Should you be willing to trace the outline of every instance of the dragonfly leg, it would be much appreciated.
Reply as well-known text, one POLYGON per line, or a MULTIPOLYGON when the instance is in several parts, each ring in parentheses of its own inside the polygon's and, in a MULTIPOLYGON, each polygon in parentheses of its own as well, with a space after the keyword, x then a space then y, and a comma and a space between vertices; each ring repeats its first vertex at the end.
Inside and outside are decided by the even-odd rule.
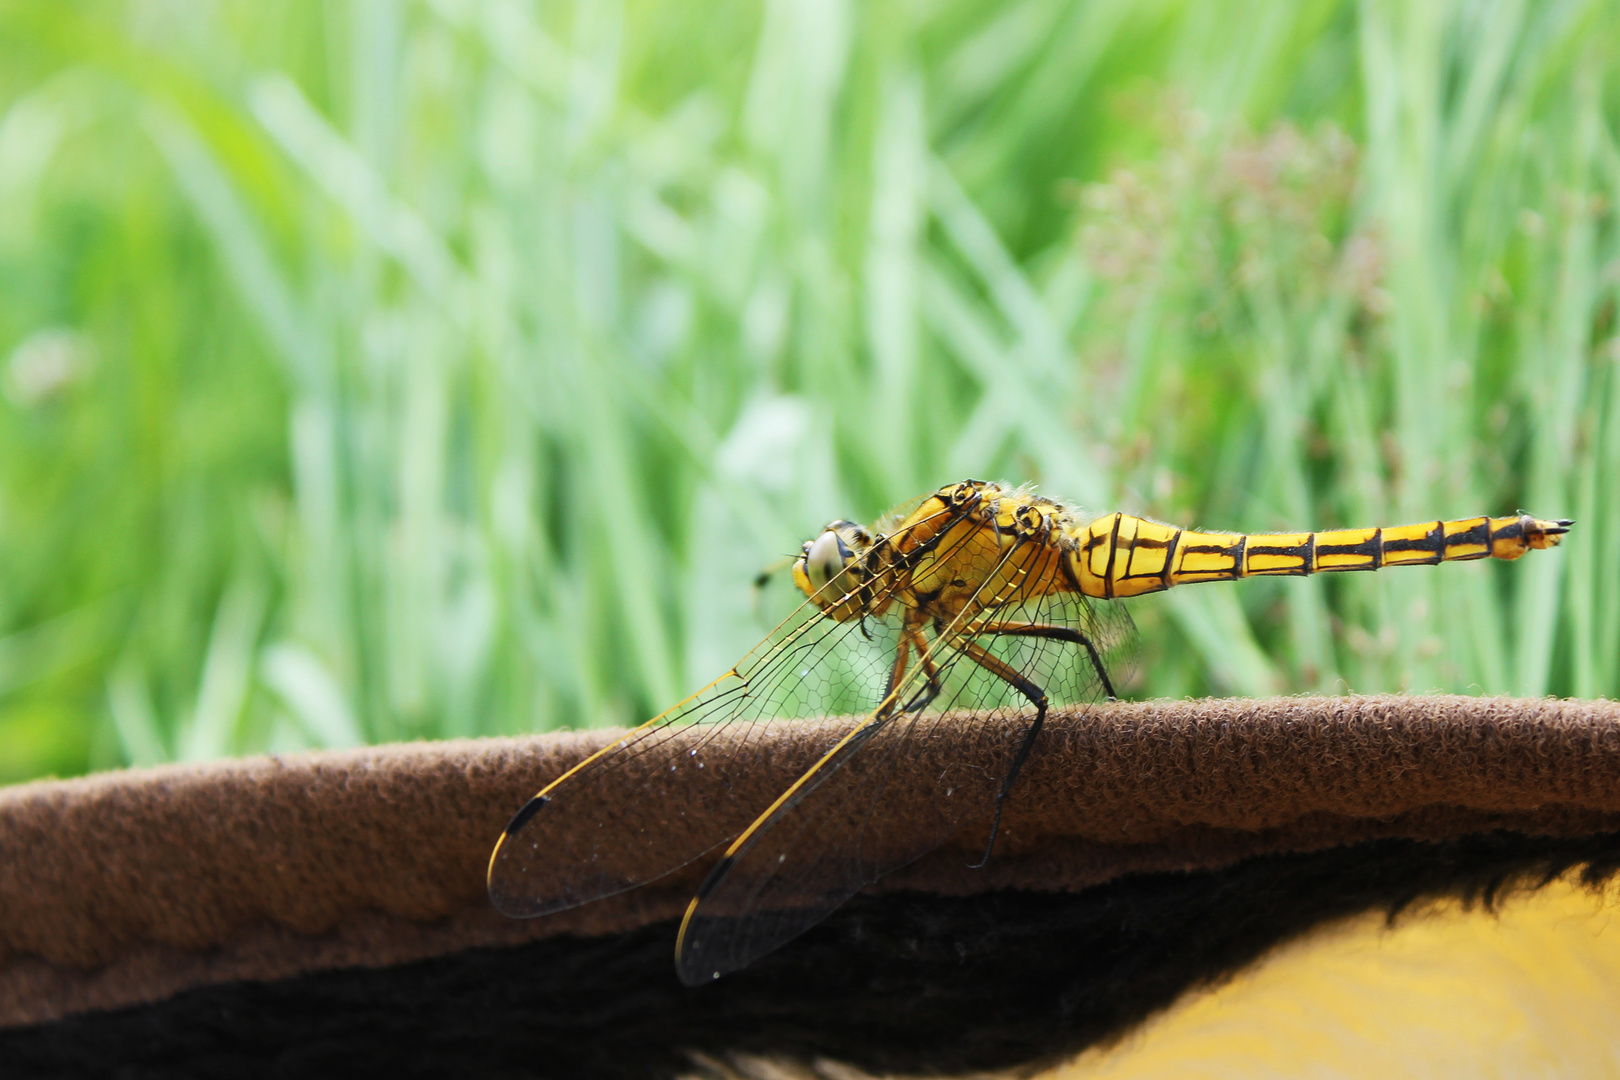
POLYGON ((902 632, 897 646, 895 659, 884 696, 874 717, 882 720, 893 713, 898 700, 896 696, 904 681, 909 665, 909 658, 913 643, 909 633, 902 632))
POLYGON ((1111 679, 1092 640, 1082 632, 1070 627, 1048 624, 1021 622, 992 622, 973 625, 965 631, 974 636, 1004 635, 1011 636, 1033 636, 1083 645, 1099 683, 1107 698, 1117 700, 1117 695, 1111 679))
POLYGON ((937 665, 920 630, 914 628, 905 632, 906 637, 919 656, 927 676, 927 684, 903 707, 905 712, 919 711, 932 702, 942 690, 942 686, 937 665))
POLYGON ((1015 755, 1012 763, 996 796, 994 813, 989 837, 983 857, 969 867, 980 868, 989 861, 999 832, 999 826, 1005 802, 1023 766, 1044 723, 1048 704, 1047 694, 1041 688, 1022 676, 1008 664, 988 652, 985 648, 970 640, 962 640, 955 646, 981 667, 1009 684, 1037 707, 1036 715, 1015 755))

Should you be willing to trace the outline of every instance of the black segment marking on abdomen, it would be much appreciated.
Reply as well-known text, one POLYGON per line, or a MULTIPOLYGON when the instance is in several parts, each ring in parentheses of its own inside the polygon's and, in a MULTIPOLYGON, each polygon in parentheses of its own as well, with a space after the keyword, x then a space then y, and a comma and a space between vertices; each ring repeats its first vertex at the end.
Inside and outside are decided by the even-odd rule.
POLYGON ((1106 598, 1113 599, 1115 594, 1114 568, 1118 552, 1118 535, 1124 516, 1116 512, 1110 538, 1110 551, 1109 558, 1104 576, 1106 598))
POLYGON ((1174 568, 1174 561, 1178 553, 1178 549, 1184 530, 1177 528, 1168 544, 1163 568, 1160 575, 1162 585, 1166 590, 1171 587, 1171 578, 1174 568))
POLYGON ((1491 555, 1491 549, 1488 518, 1463 531, 1448 537, 1446 541, 1448 550, 1454 547, 1477 545, 1485 549, 1475 553, 1448 556, 1453 560, 1464 561, 1486 558, 1491 555))
POLYGON ((1425 536, 1418 540, 1401 540, 1389 542, 1384 549, 1386 553, 1393 553, 1413 551, 1427 553, 1433 557, 1428 561, 1432 564, 1443 561, 1445 543, 1443 523, 1438 520, 1425 536))
POLYGON ((1381 563, 1382 546, 1380 536, 1381 530, 1376 530, 1366 540, 1355 544, 1317 544, 1314 549, 1318 564, 1323 557, 1346 555, 1359 556, 1371 560, 1366 565, 1350 567, 1335 566, 1323 568, 1329 570, 1376 570, 1381 563))
POLYGON ((1288 557, 1300 560, 1300 568, 1293 570, 1265 569, 1253 573, 1275 576, 1303 576, 1309 574, 1311 565, 1309 555, 1312 543, 1308 540, 1295 546, 1269 545, 1259 545, 1248 549, 1248 554, 1255 555, 1288 557))
MULTIPOLYGON (((1145 550, 1162 550, 1170 547, 1174 540, 1162 540, 1155 538, 1139 538, 1132 541, 1133 557, 1127 561, 1127 566, 1134 562, 1134 551, 1138 548, 1145 550)), ((1130 580, 1146 578, 1162 577, 1165 571, 1155 572, 1127 573, 1122 576, 1121 580, 1130 580)), ((1169 557, 1167 553, 1165 567, 1169 567, 1169 557)))

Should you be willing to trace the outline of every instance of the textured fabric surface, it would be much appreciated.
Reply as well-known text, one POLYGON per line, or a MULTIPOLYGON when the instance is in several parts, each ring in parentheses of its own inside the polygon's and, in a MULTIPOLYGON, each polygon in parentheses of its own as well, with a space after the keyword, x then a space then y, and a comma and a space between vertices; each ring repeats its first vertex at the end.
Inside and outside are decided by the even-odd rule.
MULTIPOLYGON (((531 923, 510 923, 489 910, 482 882, 488 851, 508 818, 539 786, 612 736, 592 733, 411 745, 109 774, 0 790, 0 1027, 30 1024, 80 1012, 156 1001, 195 986, 423 960, 482 946, 511 946, 560 934, 617 935, 678 916, 703 870, 699 863, 643 889, 531 923)), ((1498 831, 1529 837, 1583 837, 1620 832, 1620 706, 1607 702, 1390 696, 1121 704, 1053 716, 1009 806, 997 857, 982 871, 964 866, 979 837, 965 837, 886 880, 880 888, 962 897, 1007 890, 1077 891, 1136 873, 1219 869, 1256 856, 1314 852, 1381 839, 1441 841, 1498 831)), ((815 744, 803 724, 783 724, 745 775, 770 798, 808 765, 815 744)), ((604 818, 637 811, 658 828, 656 808, 638 808, 633 787, 604 799, 604 818)), ((926 760, 900 782, 928 789, 926 760)), ((706 794, 695 782, 690 803, 701 812, 706 794)))
POLYGON ((1473 907, 1579 866, 1586 884, 1602 882, 1620 865, 1620 834, 1555 839, 1496 833, 1440 843, 1382 839, 1309 854, 1259 856, 1219 870, 1132 875, 1074 893, 1002 891, 959 897, 905 891, 858 897, 797 941, 730 977, 694 989, 681 986, 670 968, 673 921, 597 938, 561 935, 511 948, 474 949, 390 967, 327 969, 272 982, 239 982, 193 988, 151 1005, 83 1014, 32 1027, 0 1029, 0 1073, 9 1079, 116 1075, 120 1080, 345 1076, 526 1078, 530 1080, 672 1080, 680 1076, 737 1077, 693 1068, 696 1061, 756 1060, 739 1075, 753 1078, 980 1075, 993 1068, 1021 1075, 1117 1037, 1195 988, 1208 987, 1317 925, 1368 911, 1393 914, 1398 926, 1430 915, 1427 898, 1457 897, 1473 907))

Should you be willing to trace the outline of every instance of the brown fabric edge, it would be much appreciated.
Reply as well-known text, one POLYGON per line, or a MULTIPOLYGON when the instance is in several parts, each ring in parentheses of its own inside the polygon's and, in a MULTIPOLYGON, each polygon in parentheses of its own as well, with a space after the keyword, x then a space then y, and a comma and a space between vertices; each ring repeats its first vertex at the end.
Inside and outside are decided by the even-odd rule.
MULTIPOLYGON (((310 936, 268 922, 241 929, 226 946, 204 951, 149 944, 134 946, 111 962, 89 970, 53 964, 36 957, 19 958, 0 970, 0 1029, 42 1023, 81 1013, 155 1003, 190 988, 242 981, 273 981, 324 970, 386 967, 475 949, 513 947, 565 934, 595 937, 628 932, 681 915, 700 875, 686 873, 687 885, 640 890, 556 919, 508 920, 483 903, 427 924, 370 911, 354 914, 328 933, 310 936)), ((1072 892, 1134 874, 1219 869, 1261 856, 1305 855, 1379 839, 1436 841, 1500 831, 1550 837, 1568 837, 1620 831, 1620 815, 1553 808, 1534 815, 1470 814, 1439 806, 1386 822, 1323 821, 1298 832, 1282 829, 1259 834, 1194 830, 1166 844, 1119 849, 1056 837, 1039 851, 996 861, 982 871, 966 867, 960 852, 941 852, 885 879, 869 891, 877 895, 919 890, 959 898, 1009 889, 1037 892, 1072 892)))
MULTIPOLYGON (((1131 873, 1219 868, 1259 855, 1307 853, 1378 838, 1438 840, 1499 830, 1552 837, 1620 831, 1620 787, 1614 786, 1620 714, 1613 704, 1454 698, 1366 698, 1220 702, 1146 703, 1093 711, 1062 726, 1045 776, 1033 769, 1030 787, 1048 794, 1067 781, 1060 766, 1084 756, 1063 740, 1083 742, 1088 726, 1134 723, 1144 738, 1197 739, 1193 716, 1219 740, 1242 742, 1234 717, 1260 718, 1295 741, 1320 744, 1337 725, 1378 727, 1384 714, 1452 715, 1467 722, 1426 732, 1436 759, 1464 742, 1535 759, 1533 774, 1552 776, 1567 763, 1546 739, 1580 744, 1575 758, 1592 774, 1543 783, 1547 795, 1575 796, 1575 802, 1536 799, 1534 790, 1467 796, 1517 806, 1513 810, 1432 804, 1372 817, 1309 811, 1256 830, 1176 822, 1173 810, 1140 828, 1117 830, 1118 842, 1068 833, 1048 808, 1009 819, 1009 846, 983 872, 966 868, 972 841, 948 847, 881 882, 874 891, 922 890, 962 896, 1002 889, 1077 890, 1131 873), (1505 715, 1519 718, 1509 739, 1491 727, 1505 715)), ((702 871, 695 865, 656 884, 551 918, 526 923, 504 920, 478 899, 447 906, 453 890, 405 912, 356 905, 313 927, 258 918, 228 923, 217 939, 197 948, 158 939, 126 942, 99 963, 63 962, 15 948, 0 969, 0 1027, 32 1024, 81 1012, 156 1001, 188 987, 242 980, 264 980, 341 967, 381 967, 475 948, 512 946, 560 934, 610 935, 678 916, 702 871)), ((198 785, 252 792, 289 777, 305 792, 337 779, 360 794, 352 806, 400 810, 400 781, 423 778, 431 796, 406 803, 408 813, 457 817, 478 862, 503 816, 524 797, 506 794, 478 815, 434 802, 448 792, 487 801, 492 789, 532 792, 535 775, 555 774, 609 736, 592 732, 527 739, 390 747, 277 761, 272 759, 88 778, 0 792, 0 826, 8 810, 32 801, 70 813, 74 806, 130 795, 130 784, 196 798, 198 785)), ((27 884, 16 864, 0 874, 0 898, 27 884)), ((1403 765, 1411 785, 1422 789, 1421 755, 1403 765)), ((335 834, 338 842, 352 842, 352 827, 335 834)), ((1262 792, 1272 779, 1261 773, 1253 782, 1262 792)), ((1102 792, 1098 806, 1120 801, 1102 792)))

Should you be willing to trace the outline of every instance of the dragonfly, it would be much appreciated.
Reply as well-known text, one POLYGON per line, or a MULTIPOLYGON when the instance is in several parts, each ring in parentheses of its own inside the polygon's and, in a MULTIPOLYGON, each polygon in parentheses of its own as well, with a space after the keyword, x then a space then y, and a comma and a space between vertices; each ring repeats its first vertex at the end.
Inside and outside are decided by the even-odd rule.
POLYGON ((1183 585, 1258 576, 1293 576, 1489 558, 1509 560, 1558 544, 1573 522, 1514 515, 1317 532, 1244 534, 1187 530, 1120 512, 1093 518, 1024 487, 964 479, 897 509, 870 527, 836 519, 800 548, 791 576, 805 598, 789 617, 719 679, 594 753, 544 787, 516 813, 493 848, 487 892, 498 910, 514 918, 549 915, 647 884, 723 848, 686 909, 676 942, 676 973, 693 986, 737 970, 804 933, 859 891, 971 829, 983 829, 982 866, 994 851, 1005 805, 1052 709, 1113 700, 1135 661, 1136 631, 1122 600, 1183 585), (739 780, 765 756, 803 753, 809 768, 773 799, 739 780), (928 792, 895 780, 901 775, 931 777, 928 792))

